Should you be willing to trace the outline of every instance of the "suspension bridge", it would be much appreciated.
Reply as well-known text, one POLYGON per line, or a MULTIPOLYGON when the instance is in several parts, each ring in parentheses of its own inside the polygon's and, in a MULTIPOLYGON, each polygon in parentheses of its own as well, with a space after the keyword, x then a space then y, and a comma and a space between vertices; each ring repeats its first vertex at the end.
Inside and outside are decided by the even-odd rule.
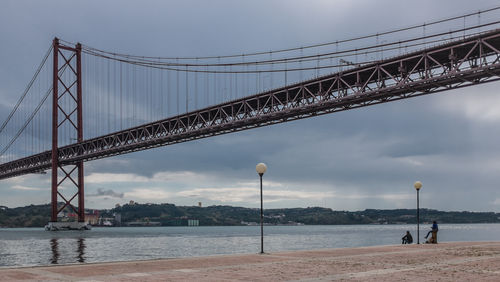
POLYGON ((171 57, 138 56, 106 51, 81 44, 69 42, 55 38, 31 80, 0 128, 0 179, 51 170, 51 222, 57 222, 58 213, 67 208, 77 213, 79 222, 84 222, 84 162, 172 144, 342 111, 500 80, 500 24, 498 7, 464 15, 439 20, 424 24, 343 40, 280 50, 213 56, 171 57), (73 190, 60 188, 73 186, 73 190))

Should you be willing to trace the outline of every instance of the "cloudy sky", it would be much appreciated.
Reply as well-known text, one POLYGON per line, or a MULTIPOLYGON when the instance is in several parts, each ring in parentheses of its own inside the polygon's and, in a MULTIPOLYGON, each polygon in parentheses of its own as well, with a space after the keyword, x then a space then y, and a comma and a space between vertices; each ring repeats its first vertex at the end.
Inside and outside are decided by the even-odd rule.
MULTIPOLYGON (((234 205, 248 207, 259 207, 258 177, 254 165, 264 161, 269 167, 264 177, 265 208, 323 206, 338 210, 415 208, 414 180, 422 180, 421 207, 443 210, 500 211, 500 129, 500 104, 499 83, 488 84, 271 126, 86 163, 86 208, 106 208, 133 200, 138 202, 173 203, 177 205, 234 205)), ((140 1, 33 1, 5 0, 0 3, 0 121, 4 119, 26 85, 54 36, 106 50, 135 54, 160 56, 212 55, 249 52, 295 47, 364 35, 493 7, 499 1, 435 1, 431 0, 413 1, 319 1, 260 0, 246 1, 219 0, 207 1, 140 1)), ((50 180, 48 175, 28 175, 0 181, 0 205, 11 207, 50 202, 50 180)))

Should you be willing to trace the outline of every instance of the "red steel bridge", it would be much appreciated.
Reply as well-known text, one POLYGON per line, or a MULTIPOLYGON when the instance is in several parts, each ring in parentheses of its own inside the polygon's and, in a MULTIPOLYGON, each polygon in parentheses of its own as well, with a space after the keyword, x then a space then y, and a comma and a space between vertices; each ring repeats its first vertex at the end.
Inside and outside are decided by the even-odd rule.
MULTIPOLYGON (((32 80, 0 129, 2 145, 0 171, 0 179, 51 170, 52 221, 57 221, 58 213, 68 207, 76 212, 80 221, 84 221, 84 162, 197 139, 310 117, 500 80, 500 26, 497 20, 465 26, 465 19, 477 15, 473 13, 421 25, 345 40, 282 50, 234 55, 197 57, 146 57, 107 52, 80 44, 75 44, 55 39, 32 80), (64 195, 61 190, 62 185, 75 186, 74 194, 64 195), (410 36, 405 39, 394 39, 398 33, 410 36), (444 22, 450 24, 446 31, 442 31, 444 22), (464 26, 455 23, 463 18, 464 26), (57 205, 62 200, 65 205, 57 205)), ((493 8, 482 13, 495 12, 500 8, 493 8)))

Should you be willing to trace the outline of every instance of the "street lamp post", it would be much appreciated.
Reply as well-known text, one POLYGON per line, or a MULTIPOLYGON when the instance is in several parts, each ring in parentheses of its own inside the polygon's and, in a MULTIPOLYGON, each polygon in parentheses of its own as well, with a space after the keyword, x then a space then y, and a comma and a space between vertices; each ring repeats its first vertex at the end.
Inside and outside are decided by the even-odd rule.
POLYGON ((256 165, 256 170, 260 177, 260 217, 261 237, 261 252, 259 253, 263 254, 264 252, 263 243, 264 245, 263 236, 263 198, 262 181, 262 177, 266 171, 267 170, 267 166, 263 163, 260 163, 256 165))
POLYGON ((416 189, 417 193, 417 243, 418 245, 420 241, 419 240, 419 191, 422 187, 422 183, 420 181, 416 181, 414 184, 414 188, 416 189))

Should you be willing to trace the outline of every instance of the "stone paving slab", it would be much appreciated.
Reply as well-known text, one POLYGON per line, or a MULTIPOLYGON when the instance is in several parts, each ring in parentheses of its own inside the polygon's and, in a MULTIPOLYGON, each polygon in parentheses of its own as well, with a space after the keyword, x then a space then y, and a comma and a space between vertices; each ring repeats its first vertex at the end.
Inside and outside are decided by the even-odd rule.
POLYGON ((142 261, 103 263, 36 267, 10 268, 0 269, 0 281, 177 281, 351 281, 500 281, 500 242, 456 242, 451 243, 385 246, 286 252, 262 254, 230 255, 142 261))

